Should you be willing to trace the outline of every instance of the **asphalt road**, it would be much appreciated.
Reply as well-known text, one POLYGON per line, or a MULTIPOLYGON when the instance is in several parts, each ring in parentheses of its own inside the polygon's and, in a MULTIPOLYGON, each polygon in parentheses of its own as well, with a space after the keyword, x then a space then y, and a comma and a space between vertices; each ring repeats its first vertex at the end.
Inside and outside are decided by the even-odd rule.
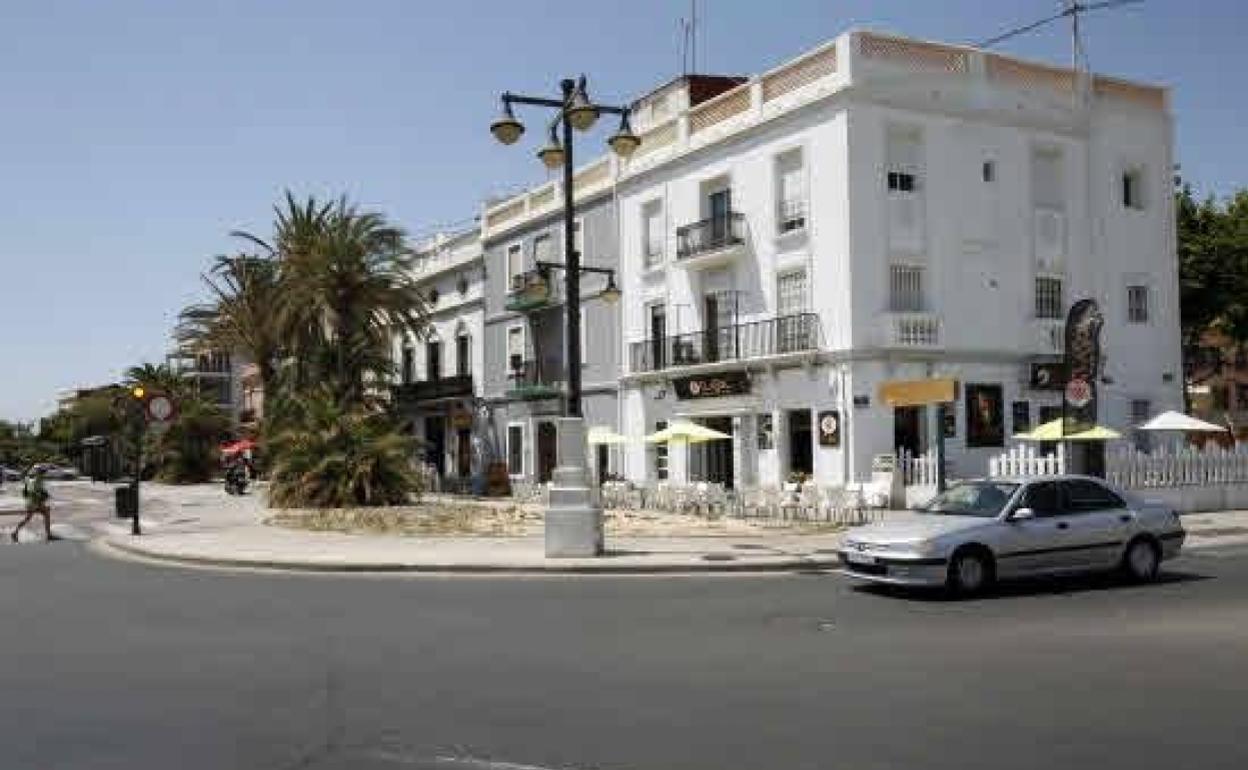
POLYGON ((398 768, 457 770, 740 768, 1202 768, 1248 768, 1248 551, 1195 554, 1175 563, 1164 584, 1130 588, 1102 579, 1029 583, 968 603, 858 589, 840 575, 672 578, 387 578, 215 573, 112 561, 70 541, 4 548, 0 555, 0 766, 7 769, 398 768))

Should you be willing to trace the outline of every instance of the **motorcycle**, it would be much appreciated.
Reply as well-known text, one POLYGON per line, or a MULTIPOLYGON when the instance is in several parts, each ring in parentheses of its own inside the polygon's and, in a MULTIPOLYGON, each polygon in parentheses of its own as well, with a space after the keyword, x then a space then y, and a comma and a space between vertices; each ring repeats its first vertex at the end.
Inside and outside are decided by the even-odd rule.
POLYGON ((227 468, 225 474, 224 485, 226 493, 232 495, 241 495, 245 494, 248 484, 248 480, 246 470, 242 465, 234 465, 227 468))

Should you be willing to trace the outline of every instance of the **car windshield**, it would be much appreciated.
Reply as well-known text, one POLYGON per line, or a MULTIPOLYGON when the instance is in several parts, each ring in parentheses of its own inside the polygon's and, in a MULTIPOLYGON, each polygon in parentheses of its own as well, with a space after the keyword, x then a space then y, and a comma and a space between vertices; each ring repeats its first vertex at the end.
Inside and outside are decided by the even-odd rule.
POLYGON ((974 516, 989 518, 999 515, 1018 487, 1018 484, 998 482, 968 482, 957 485, 938 495, 917 510, 923 513, 946 515, 974 516))

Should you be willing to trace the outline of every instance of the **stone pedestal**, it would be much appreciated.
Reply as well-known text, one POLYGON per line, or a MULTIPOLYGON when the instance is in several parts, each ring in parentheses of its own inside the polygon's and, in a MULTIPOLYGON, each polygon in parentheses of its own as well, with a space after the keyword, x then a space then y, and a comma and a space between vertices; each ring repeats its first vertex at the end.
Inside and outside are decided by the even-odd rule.
POLYGON ((602 512, 591 487, 587 458, 587 437, 583 418, 568 417, 557 419, 557 466, 552 475, 548 506, 545 516, 545 555, 549 558, 592 557, 602 555, 604 543, 602 512))

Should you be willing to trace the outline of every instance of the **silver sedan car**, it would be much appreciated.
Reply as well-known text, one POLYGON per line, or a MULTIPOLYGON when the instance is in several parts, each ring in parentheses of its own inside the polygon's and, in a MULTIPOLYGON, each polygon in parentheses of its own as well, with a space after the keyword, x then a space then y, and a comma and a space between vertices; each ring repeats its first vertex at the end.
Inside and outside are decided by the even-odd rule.
POLYGON ((1096 478, 1065 475, 1036 478, 975 480, 957 484, 917 510, 850 530, 839 555, 845 570, 854 577, 889 584, 945 586, 957 593, 971 594, 984 590, 996 579, 1037 574, 1119 569, 1132 580, 1143 581, 1155 579, 1162 561, 1177 556, 1186 535, 1177 514, 1165 506, 1139 501, 1096 478))

